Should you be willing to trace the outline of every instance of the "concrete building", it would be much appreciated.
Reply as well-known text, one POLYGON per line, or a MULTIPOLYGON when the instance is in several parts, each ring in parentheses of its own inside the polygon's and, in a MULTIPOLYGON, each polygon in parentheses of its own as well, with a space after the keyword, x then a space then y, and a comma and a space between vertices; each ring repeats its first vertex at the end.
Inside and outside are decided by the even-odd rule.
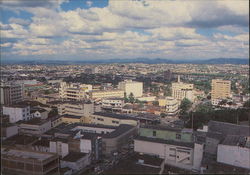
POLYGON ((231 136, 227 136, 223 142, 218 145, 217 156, 217 161, 221 163, 228 164, 234 166, 243 168, 250 169, 250 136, 246 137, 242 136, 230 135, 231 136))
POLYGON ((47 119, 48 117, 48 113, 50 113, 46 110, 42 108, 39 108, 35 107, 37 108, 32 108, 30 112, 33 119, 35 117, 43 119, 47 119))
POLYGON ((85 99, 87 96, 87 94, 86 93, 91 91, 92 89, 92 85, 76 83, 69 83, 69 84, 65 82, 61 82, 60 85, 59 92, 60 98, 69 100, 78 101, 85 99))
POLYGON ((36 135, 41 135, 51 129, 51 122, 50 120, 46 120, 39 118, 34 118, 28 121, 21 122, 19 125, 19 132, 23 134, 36 135))
POLYGON ((33 116, 30 115, 30 106, 22 105, 13 105, 9 106, 3 106, 3 115, 8 115, 9 117, 9 122, 11 123, 15 123, 21 120, 30 120, 33 116))
POLYGON ((83 169, 87 166, 90 165, 91 161, 91 157, 90 154, 74 152, 70 152, 70 153, 61 160, 60 159, 60 164, 61 168, 66 168, 66 167, 71 169, 74 171, 72 171, 73 173, 79 171, 83 169))
POLYGON ((100 100, 104 98, 116 97, 120 98, 124 98, 124 91, 122 90, 116 89, 112 89, 114 90, 97 90, 90 92, 90 95, 91 99, 98 100, 100 100))
POLYGON ((90 102, 77 102, 67 101, 69 102, 64 102, 57 105, 58 109, 58 114, 60 115, 69 114, 67 115, 84 116, 88 116, 94 113, 94 104, 90 102))
POLYGON ((1 148, 1 171, 5 174, 27 174, 38 175, 55 174, 59 175, 59 161, 58 156, 52 153, 47 153, 34 151, 26 150, 1 148))
POLYGON ((10 123, 2 122, 1 123, 1 140, 4 140, 8 138, 18 134, 18 126, 10 123))
POLYGON ((218 99, 221 100, 221 99, 225 99, 231 96, 231 81, 228 80, 214 79, 212 81, 212 87, 211 94, 212 104, 213 104, 217 103, 218 99))
POLYGON ((122 108, 124 105, 124 98, 104 98, 106 99, 102 99, 102 107, 105 108, 122 108))
POLYGON ((193 92, 194 87, 193 84, 184 83, 180 81, 180 76, 178 76, 178 81, 173 83, 172 84, 172 97, 173 97, 178 100, 181 101, 185 98, 189 99, 190 101, 194 101, 194 97, 193 92))
POLYGON ((166 110, 165 111, 166 114, 171 116, 172 115, 176 115, 178 113, 179 103, 175 98, 171 97, 166 97, 164 98, 160 98, 158 99, 159 105, 159 106, 164 107, 165 107, 166 110))
POLYGON ((90 116, 92 125, 93 124, 99 124, 113 126, 119 126, 120 124, 124 124, 136 126, 138 125, 138 120, 135 118, 131 117, 127 115, 118 114, 112 113, 107 113, 97 112, 90 116))
POLYGON ((63 124, 64 123, 69 123, 67 124, 76 123, 81 123, 81 121, 82 121, 84 117, 82 116, 78 116, 65 114, 61 116, 63 124))
POLYGON ((130 80, 126 80, 122 82, 119 82, 118 87, 120 89, 124 91, 127 97, 132 93, 134 96, 135 97, 141 97, 143 94, 143 84, 142 82, 138 82, 130 80))
POLYGON ((12 104, 17 103, 23 100, 23 85, 21 84, 9 83, 3 84, 5 83, 1 83, 0 88, 0 97, 1 105, 8 105, 12 104))
POLYGON ((166 164, 184 169, 200 171, 200 168, 203 155, 203 145, 193 142, 193 135, 191 131, 185 130, 164 127, 154 126, 146 126, 139 129, 139 136, 134 139, 134 151, 140 153, 158 156, 160 158, 164 159, 166 164))

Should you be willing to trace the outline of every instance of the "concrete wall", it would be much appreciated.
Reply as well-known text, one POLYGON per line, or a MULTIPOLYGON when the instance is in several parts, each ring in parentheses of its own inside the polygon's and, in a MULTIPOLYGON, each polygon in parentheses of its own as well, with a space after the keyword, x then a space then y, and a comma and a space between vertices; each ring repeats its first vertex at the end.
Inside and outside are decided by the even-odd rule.
POLYGON ((108 117, 96 115, 91 115, 91 122, 95 124, 101 124, 105 125, 118 126, 121 124, 126 124, 135 126, 137 125, 137 121, 136 120, 124 119, 119 119, 108 117), (98 118, 100 119, 102 120, 98 120, 98 118))
POLYGON ((217 157, 217 161, 223 163, 239 167, 250 169, 250 149, 248 148, 247 148, 236 146, 223 145, 219 144, 218 147, 217 157))
POLYGON ((7 107, 3 106, 3 114, 5 115, 9 115, 10 123, 16 123, 17 121, 24 120, 28 120, 28 119, 30 116, 30 107, 28 106, 24 108, 23 108, 7 107))
POLYGON ((87 155, 83 157, 75 162, 72 162, 61 160, 60 163, 61 168, 63 168, 67 167, 73 169, 74 172, 78 171, 84 168, 91 163, 90 154, 87 154, 87 155))
POLYGON ((7 127, 6 130, 6 138, 8 138, 17 134, 18 134, 18 127, 16 126, 9 126, 11 127, 7 127))
POLYGON ((80 139, 80 151, 84 153, 91 153, 92 149, 92 144, 91 140, 85 139, 80 139))
POLYGON ((67 143, 65 143, 58 141, 50 141, 50 152, 56 153, 61 156, 64 157, 67 155, 68 155, 69 151, 69 147, 67 143))
POLYGON ((166 139, 178 141, 191 142, 193 141, 193 138, 192 133, 180 132, 176 131, 164 130, 160 130, 148 128, 140 128, 140 130, 139 131, 141 136, 152 137, 163 139, 165 139, 166 141, 166 139), (176 134, 180 134, 181 135, 181 139, 176 139, 176 134), (153 131, 156 131, 156 136, 153 136, 153 131))

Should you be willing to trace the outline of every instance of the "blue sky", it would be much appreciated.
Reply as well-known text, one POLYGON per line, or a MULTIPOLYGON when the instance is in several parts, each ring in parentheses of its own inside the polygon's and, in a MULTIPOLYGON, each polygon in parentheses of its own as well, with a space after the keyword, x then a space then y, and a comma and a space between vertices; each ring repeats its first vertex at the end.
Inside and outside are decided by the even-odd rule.
POLYGON ((159 0, 98 0, 45 0, 37 1, 27 0, 23 1, 19 0, 3 0, 1 4, 1 17, 0 21, 1 29, 1 52, 2 59, 52 59, 63 60, 67 59, 78 60, 103 59, 124 58, 130 59, 141 57, 152 58, 185 59, 230 58, 249 58, 249 0, 243 0, 212 1, 206 0, 202 1, 190 0, 185 1, 159 0))

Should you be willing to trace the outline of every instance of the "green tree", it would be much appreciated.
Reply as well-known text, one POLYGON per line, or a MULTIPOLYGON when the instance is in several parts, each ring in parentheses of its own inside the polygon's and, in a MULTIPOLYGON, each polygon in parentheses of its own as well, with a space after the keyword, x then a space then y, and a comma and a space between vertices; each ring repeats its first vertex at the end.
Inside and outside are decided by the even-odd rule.
POLYGON ((128 98, 130 103, 134 103, 135 101, 135 99, 133 93, 130 93, 129 97, 128 98))
POLYGON ((192 106, 192 103, 189 99, 185 98, 181 101, 180 110, 181 108, 181 114, 183 114, 187 113, 188 109, 192 106))

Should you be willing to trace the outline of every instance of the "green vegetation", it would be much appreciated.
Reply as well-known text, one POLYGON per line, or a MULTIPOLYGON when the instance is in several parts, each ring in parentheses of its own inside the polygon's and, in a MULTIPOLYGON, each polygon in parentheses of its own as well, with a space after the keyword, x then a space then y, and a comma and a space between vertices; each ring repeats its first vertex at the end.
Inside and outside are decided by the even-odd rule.
POLYGON ((193 122, 193 128, 196 129, 202 127, 202 126, 207 124, 210 120, 232 123, 236 124, 240 121, 245 121, 250 120, 250 109, 222 109, 224 108, 217 110, 213 109, 212 105, 210 104, 202 104, 198 106, 196 111, 192 113, 185 116, 187 121, 186 123, 186 127, 191 128, 192 126, 192 120, 193 122))
POLYGON ((188 110, 192 105, 192 102, 186 98, 184 98, 181 103, 180 105, 181 113, 182 114, 186 114, 188 110))

